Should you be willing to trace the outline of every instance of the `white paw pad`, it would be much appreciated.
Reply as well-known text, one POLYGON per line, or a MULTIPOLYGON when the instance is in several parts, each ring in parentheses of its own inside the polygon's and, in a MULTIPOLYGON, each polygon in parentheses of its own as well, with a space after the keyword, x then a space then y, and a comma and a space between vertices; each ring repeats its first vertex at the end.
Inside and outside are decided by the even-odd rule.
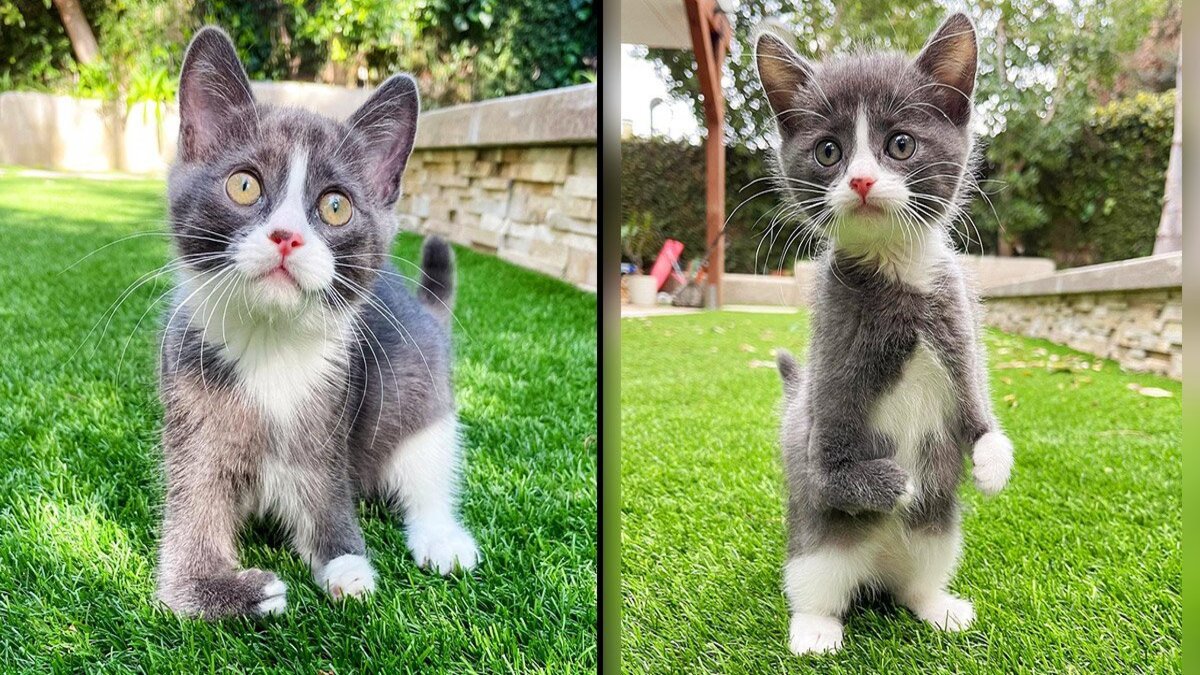
POLYGON ((901 510, 907 508, 915 501, 916 491, 916 486, 911 476, 906 482, 903 493, 896 499, 896 508, 901 510))
POLYGON ((838 619, 831 617, 802 614, 794 614, 791 618, 789 634, 789 647, 793 654, 799 655, 827 653, 836 651, 842 647, 843 633, 843 625, 838 619))
POLYGON ((976 441, 973 451, 973 478, 978 489, 986 495, 993 495, 999 492, 1008 482, 1013 465, 1013 447, 1011 442, 1002 432, 994 431, 985 434, 976 441))
POLYGON ((274 578, 265 585, 262 590, 265 599, 259 602, 256 606, 256 610, 260 615, 282 614, 286 609, 287 602, 286 597, 287 588, 285 583, 278 578, 274 578))
POLYGON ((324 566, 317 575, 318 584, 328 592, 334 599, 351 598, 360 598, 375 591, 375 571, 365 556, 346 554, 333 559, 324 566))
POLYGON ((458 523, 448 523, 438 526, 419 525, 408 529, 408 546, 417 564, 424 569, 435 571, 442 575, 449 575, 457 569, 471 571, 477 564, 479 557, 477 546, 472 536, 458 523))
POLYGON ((972 622, 974 618, 973 604, 969 601, 945 594, 915 609, 916 614, 922 619, 945 631, 954 632, 966 629, 972 622))

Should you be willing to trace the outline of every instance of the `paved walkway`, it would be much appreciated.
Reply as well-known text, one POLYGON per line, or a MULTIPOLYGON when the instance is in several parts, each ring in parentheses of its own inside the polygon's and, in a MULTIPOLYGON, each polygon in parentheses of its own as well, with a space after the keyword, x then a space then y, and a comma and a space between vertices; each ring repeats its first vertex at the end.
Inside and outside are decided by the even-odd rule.
MULTIPOLYGON (((621 318, 637 318, 676 315, 695 314, 706 310, 691 308, 687 308, 662 305, 646 307, 623 304, 621 308, 621 318)), ((725 305, 723 311, 763 314, 793 314, 798 313, 798 309, 794 307, 754 305, 725 305)))

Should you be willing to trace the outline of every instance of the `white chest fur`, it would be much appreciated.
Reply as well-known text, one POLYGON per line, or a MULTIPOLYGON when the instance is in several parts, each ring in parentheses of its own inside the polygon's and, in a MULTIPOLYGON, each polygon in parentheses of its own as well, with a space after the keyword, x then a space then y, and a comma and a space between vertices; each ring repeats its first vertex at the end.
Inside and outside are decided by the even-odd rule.
POLYGON ((893 441, 896 447, 895 461, 912 476, 919 493, 920 479, 921 445, 929 434, 945 434, 948 419, 954 400, 951 380, 947 371, 933 350, 920 341, 905 365, 899 380, 878 402, 871 418, 872 427, 893 441))
POLYGON ((347 362, 346 341, 333 329, 329 333, 307 334, 269 326, 255 326, 239 331, 226 330, 224 351, 232 358, 242 389, 278 427, 287 428, 303 413, 303 408, 322 387, 345 375, 340 372, 347 362))

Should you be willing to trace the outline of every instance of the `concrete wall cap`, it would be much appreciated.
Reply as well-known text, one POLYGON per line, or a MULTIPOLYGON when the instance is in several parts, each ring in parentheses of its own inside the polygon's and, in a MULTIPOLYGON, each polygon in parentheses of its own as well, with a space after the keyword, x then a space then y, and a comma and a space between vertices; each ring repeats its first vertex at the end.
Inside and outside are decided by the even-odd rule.
POLYGON ((986 297, 1020 297, 1137 290, 1180 287, 1182 283, 1182 251, 1095 265, 1061 271, 1049 276, 988 288, 984 293, 986 297))

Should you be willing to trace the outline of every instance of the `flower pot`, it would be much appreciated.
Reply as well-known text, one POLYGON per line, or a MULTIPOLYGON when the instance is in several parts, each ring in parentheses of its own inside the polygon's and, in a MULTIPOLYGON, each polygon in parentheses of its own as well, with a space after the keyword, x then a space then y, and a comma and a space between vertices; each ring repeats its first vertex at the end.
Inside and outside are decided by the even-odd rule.
POLYGON ((654 277, 649 275, 638 274, 626 276, 629 293, 630 304, 637 306, 652 306, 656 305, 657 286, 657 281, 654 277))

